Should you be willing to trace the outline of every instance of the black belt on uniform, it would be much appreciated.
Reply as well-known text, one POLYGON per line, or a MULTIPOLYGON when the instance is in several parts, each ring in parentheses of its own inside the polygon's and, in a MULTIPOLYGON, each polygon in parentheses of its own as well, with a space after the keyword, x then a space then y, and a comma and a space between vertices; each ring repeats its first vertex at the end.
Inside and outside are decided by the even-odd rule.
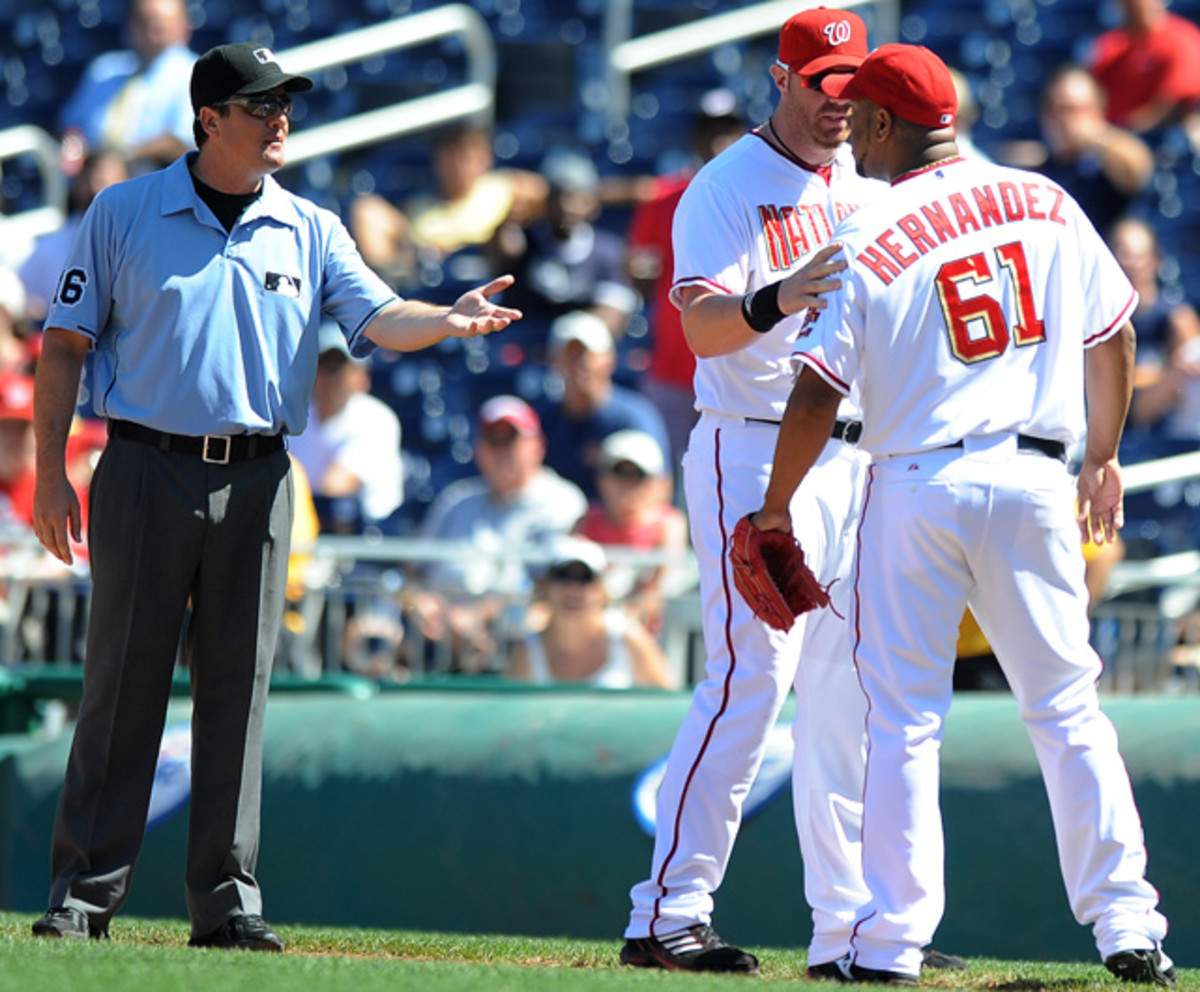
POLYGON ((118 437, 153 446, 164 452, 177 452, 197 456, 206 463, 220 464, 260 458, 284 449, 283 434, 267 435, 259 434, 194 436, 165 433, 130 421, 110 420, 107 427, 108 437, 118 437))
POLYGON ((863 424, 859 421, 847 421, 837 420, 834 425, 831 438, 839 440, 851 445, 856 445, 862 436, 863 424))
MULTIPOLYGON (((1017 445, 1019 450, 1036 452, 1063 462, 1067 461, 1067 448, 1063 442, 1056 441, 1024 434, 1017 434, 1017 445)), ((945 448, 964 448, 964 442, 960 440, 943 446, 945 448)))
MULTIPOLYGON (((849 421, 837 420, 834 425, 831 434, 832 438, 852 445, 857 444, 861 436, 863 427, 861 421, 849 421)), ((745 417, 744 420, 749 423, 757 423, 780 426, 781 421, 763 418, 745 417)))

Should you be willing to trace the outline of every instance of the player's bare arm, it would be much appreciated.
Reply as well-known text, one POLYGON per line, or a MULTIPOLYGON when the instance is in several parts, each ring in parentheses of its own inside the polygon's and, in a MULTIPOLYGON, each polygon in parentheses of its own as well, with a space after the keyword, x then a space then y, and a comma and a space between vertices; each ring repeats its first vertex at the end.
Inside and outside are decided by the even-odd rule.
POLYGON ((746 295, 716 293, 702 286, 688 286, 681 290, 681 316, 686 338, 693 352, 700 358, 709 358, 736 352, 750 345, 765 333, 771 333, 782 319, 807 308, 822 309, 827 305, 823 295, 841 287, 841 280, 836 275, 847 267, 840 256, 841 244, 829 244, 814 252, 806 263, 776 284, 746 295), (748 323, 747 306, 754 312, 766 316, 757 329, 748 323))
POLYGON ((81 513, 79 500, 67 477, 65 459, 66 445, 75 411, 83 362, 91 343, 86 337, 73 331, 52 327, 45 331, 35 379, 34 417, 36 444, 36 482, 34 504, 34 529, 39 540, 48 551, 67 565, 73 561, 69 540, 81 541, 81 513))
POLYGON ((401 299, 382 310, 363 331, 368 338, 383 347, 398 351, 415 351, 437 343, 448 337, 466 338, 489 334, 503 329, 522 317, 521 311, 496 304, 490 299, 514 283, 512 275, 501 275, 483 286, 470 290, 458 298, 452 307, 436 306, 415 300, 401 299))
POLYGON ((751 519, 760 530, 791 531, 791 522, 788 508, 794 493, 825 447, 834 425, 841 394, 806 365, 796 379, 785 410, 777 440, 772 470, 762 507, 751 519))
POLYGON ((1097 545, 1113 541, 1123 522, 1123 489, 1117 457, 1117 451, 1131 396, 1136 344, 1134 328, 1127 322, 1115 335, 1087 351, 1086 357, 1087 442, 1078 480, 1078 520, 1083 539, 1090 537, 1097 545))

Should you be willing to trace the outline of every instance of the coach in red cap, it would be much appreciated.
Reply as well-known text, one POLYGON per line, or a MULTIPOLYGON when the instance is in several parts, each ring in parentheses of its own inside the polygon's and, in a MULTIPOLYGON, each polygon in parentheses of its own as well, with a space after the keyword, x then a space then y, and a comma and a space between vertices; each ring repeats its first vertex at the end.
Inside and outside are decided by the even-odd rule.
POLYGON ((892 187, 844 218, 831 233, 848 262, 826 304, 800 331, 793 356, 798 370, 785 408, 762 509, 750 518, 759 529, 786 531, 805 524, 791 501, 824 454, 845 395, 860 395, 863 427, 857 446, 872 459, 867 494, 855 533, 853 662, 868 703, 861 864, 870 899, 856 911, 846 978, 862 983, 916 986, 946 906, 938 749, 953 697, 954 643, 968 602, 999 660, 1036 750, 1051 811, 1066 894, 1075 920, 1091 928, 1098 958, 1122 982, 1168 987, 1177 984, 1174 965, 1161 946, 1169 928, 1149 880, 1141 820, 1113 727, 1101 709, 1097 688, 1103 664, 1089 642, 1088 602, 1080 540, 1113 541, 1124 519, 1118 448, 1134 375, 1136 291, 1078 203, 1049 178, 957 153, 955 91, 948 68, 928 48, 885 44, 864 60, 851 79, 827 84, 830 95, 852 102, 850 141, 858 171, 892 187), (1078 445, 1082 455, 1076 480, 1068 470, 1067 452, 1078 445))
POLYGON ((937 55, 925 47, 902 44, 886 44, 880 46, 866 58, 852 75, 840 74, 830 77, 824 88, 831 97, 857 102, 851 124, 850 140, 860 175, 891 181, 895 173, 890 164, 894 154, 910 160, 917 145, 921 161, 934 162, 957 155, 954 126, 957 109, 957 94, 949 69, 937 55))

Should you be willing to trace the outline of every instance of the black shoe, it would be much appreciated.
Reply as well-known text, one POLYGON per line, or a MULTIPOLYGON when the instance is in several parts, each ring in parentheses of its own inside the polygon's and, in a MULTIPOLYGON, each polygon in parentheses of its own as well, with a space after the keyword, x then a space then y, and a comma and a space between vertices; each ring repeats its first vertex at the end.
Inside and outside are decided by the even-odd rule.
POLYGON ((922 967, 939 970, 967 970, 966 960, 956 955, 948 954, 927 947, 923 952, 922 967))
POLYGON ((1123 982, 1154 984, 1172 988, 1176 983, 1176 971, 1168 958, 1157 948, 1153 949, 1124 951, 1109 956, 1104 963, 1107 969, 1123 982))
POLYGON ((806 975, 809 979, 831 981, 842 983, 849 983, 855 981, 850 969, 850 956, 847 954, 838 959, 820 964, 807 966, 806 975))
POLYGON ((188 946, 259 951, 280 952, 284 949, 283 941, 259 915, 249 915, 243 914, 232 917, 216 930, 204 936, 192 936, 188 946))
POLYGON ((85 913, 77 908, 69 907, 55 907, 50 909, 32 925, 33 936, 40 937, 78 939, 108 939, 108 927, 92 927, 85 913))
POLYGON ((906 973, 862 967, 856 964, 850 964, 851 977, 854 981, 863 983, 908 986, 912 987, 918 984, 917 976, 906 973))
POLYGON ((620 954, 620 963, 633 967, 710 972, 726 972, 753 974, 758 973, 759 963, 754 955, 728 944, 708 925, 698 924, 665 936, 628 939, 620 954))

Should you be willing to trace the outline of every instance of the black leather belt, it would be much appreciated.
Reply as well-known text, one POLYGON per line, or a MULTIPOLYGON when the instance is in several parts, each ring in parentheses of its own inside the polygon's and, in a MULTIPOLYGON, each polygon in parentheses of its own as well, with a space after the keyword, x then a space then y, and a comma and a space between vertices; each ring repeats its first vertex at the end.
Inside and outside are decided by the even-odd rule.
POLYGON ((857 444, 861 437, 864 425, 859 421, 847 421, 837 420, 834 425, 831 438, 839 440, 851 445, 857 444))
MULTIPOLYGON (((1019 450, 1036 452, 1063 462, 1067 461, 1067 448, 1063 442, 1056 441, 1024 434, 1017 434, 1017 445, 1019 450)), ((964 442, 960 440, 943 446, 945 448, 964 448, 964 442)))
MULTIPOLYGON (((863 427, 862 423, 858 421, 845 421, 839 420, 835 422, 831 434, 832 438, 852 445, 857 444, 861 436, 863 427)), ((744 420, 749 423, 758 423, 776 426, 780 426, 781 421, 763 418, 745 417, 744 420)))
POLYGON ((108 437, 118 437, 153 446, 164 452, 177 452, 196 456, 211 464, 221 464, 260 458, 284 449, 283 434, 267 435, 258 434, 193 436, 166 433, 130 421, 110 420, 108 424, 108 437))

